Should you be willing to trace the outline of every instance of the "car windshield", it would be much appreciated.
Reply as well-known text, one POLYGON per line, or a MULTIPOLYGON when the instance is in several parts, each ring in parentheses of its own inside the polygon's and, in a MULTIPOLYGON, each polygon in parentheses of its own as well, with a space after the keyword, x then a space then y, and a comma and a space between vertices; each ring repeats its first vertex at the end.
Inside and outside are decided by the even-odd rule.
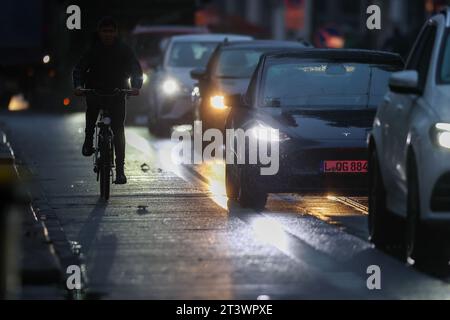
POLYGON ((176 34, 170 33, 151 33, 149 34, 140 34, 135 37, 134 42, 134 48, 136 55, 140 58, 151 58, 160 55, 160 45, 162 40, 176 34))
POLYGON ((313 61, 309 62, 289 60, 281 63, 270 63, 263 76, 261 95, 262 106, 267 107, 319 108, 332 108, 345 106, 352 107, 375 107, 380 103, 383 96, 388 91, 388 80, 391 72, 395 71, 395 67, 364 64, 326 61, 321 62, 313 61))
POLYGON ((191 68, 198 68, 205 67, 212 53, 218 44, 218 42, 175 42, 172 46, 169 55, 168 61, 168 65, 172 67, 191 68))
POLYGON ((221 52, 214 73, 216 77, 223 78, 250 78, 259 61, 260 56, 262 55, 264 51, 255 49, 238 49, 234 50, 225 50, 221 52))
POLYGON ((440 74, 440 80, 441 82, 446 84, 450 84, 450 28, 447 32, 446 39, 445 39, 443 52, 440 65, 439 67, 440 69, 439 76, 440 74))

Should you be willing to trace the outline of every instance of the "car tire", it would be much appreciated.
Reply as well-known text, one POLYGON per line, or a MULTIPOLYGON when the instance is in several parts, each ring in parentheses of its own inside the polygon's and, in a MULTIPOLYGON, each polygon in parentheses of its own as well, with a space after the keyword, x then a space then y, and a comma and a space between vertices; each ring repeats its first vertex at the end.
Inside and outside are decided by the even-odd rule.
POLYGON ((403 254, 403 258, 406 262, 411 257, 416 263, 420 264, 431 258, 436 257, 438 252, 435 247, 436 243, 430 243, 432 234, 429 233, 420 222, 420 216, 421 216, 418 180, 417 171, 417 165, 414 156, 410 156, 408 160, 407 188, 407 214, 405 224, 403 254), (425 248, 425 241, 429 242, 427 248, 425 248))
POLYGON ((155 130, 156 124, 155 118, 152 116, 150 116, 148 120, 148 129, 151 134, 155 134, 155 130))
POLYGON ((421 207, 417 165, 415 158, 412 155, 408 161, 408 172, 407 181, 408 185, 407 204, 407 216, 405 225, 404 250, 403 258, 407 262, 409 257, 414 260, 416 265, 428 266, 443 265, 447 265, 449 259, 448 230, 438 229, 424 225, 421 221, 421 207))
POLYGON ((239 196, 238 200, 242 208, 250 208, 258 211, 264 209, 266 205, 267 201, 268 194, 262 188, 258 180, 258 172, 256 172, 257 166, 249 166, 243 165, 240 171, 239 180, 239 196))
POLYGON ((397 236, 399 232, 398 227, 399 225, 392 213, 387 209, 386 200, 386 192, 382 178, 376 150, 373 150, 370 155, 369 162, 369 209, 368 220, 369 238, 371 242, 381 249, 385 249, 399 240, 397 236))
POLYGON ((236 165, 232 164, 226 164, 225 171, 225 176, 226 194, 228 198, 229 199, 233 200, 237 200, 239 196, 239 185, 237 179, 237 170, 236 165))

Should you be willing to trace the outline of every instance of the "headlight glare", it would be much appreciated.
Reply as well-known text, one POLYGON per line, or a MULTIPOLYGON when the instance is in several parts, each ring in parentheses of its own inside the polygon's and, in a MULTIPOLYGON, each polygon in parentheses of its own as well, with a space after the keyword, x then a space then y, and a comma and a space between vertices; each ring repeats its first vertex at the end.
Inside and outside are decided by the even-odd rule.
POLYGON ((179 86, 177 82, 175 80, 171 79, 168 79, 164 81, 162 88, 164 93, 168 95, 172 95, 179 91, 179 86))
POLYGON ((213 108, 222 110, 227 108, 225 104, 225 101, 224 96, 220 95, 210 96, 210 104, 213 108))
POLYGON ((438 141, 439 145, 445 148, 450 149, 450 132, 448 131, 446 132, 442 132, 438 133, 438 141))
POLYGON ((432 129, 432 135, 435 140, 439 146, 448 149, 450 149, 450 123, 437 123, 432 129))

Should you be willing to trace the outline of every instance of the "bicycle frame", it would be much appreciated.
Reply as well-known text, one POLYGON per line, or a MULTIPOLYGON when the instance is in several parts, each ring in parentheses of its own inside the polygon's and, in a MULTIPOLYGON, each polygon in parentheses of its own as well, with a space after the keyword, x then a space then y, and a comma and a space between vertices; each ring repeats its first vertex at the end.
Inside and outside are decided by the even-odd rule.
POLYGON ((111 176, 113 176, 114 160, 114 146, 113 142, 114 138, 114 135, 110 126, 111 120, 108 114, 102 109, 100 111, 98 120, 96 125, 95 132, 95 142, 94 165, 95 171, 97 174, 97 182, 99 179, 99 166, 102 165, 99 160, 101 160, 99 155, 101 148, 100 141, 103 141, 111 145, 111 154, 110 158, 111 166, 111 176))

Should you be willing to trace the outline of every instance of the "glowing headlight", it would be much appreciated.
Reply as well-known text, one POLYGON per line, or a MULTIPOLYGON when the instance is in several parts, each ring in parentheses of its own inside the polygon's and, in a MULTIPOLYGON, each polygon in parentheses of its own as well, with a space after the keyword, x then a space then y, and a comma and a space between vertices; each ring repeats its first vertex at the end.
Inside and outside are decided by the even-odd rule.
POLYGON ((162 86, 163 92, 168 95, 172 95, 176 93, 179 89, 179 85, 178 84, 175 80, 171 79, 167 79, 169 80, 165 80, 162 86))
POLYGON ((250 130, 253 137, 259 141, 276 142, 286 141, 290 139, 286 134, 282 133, 277 129, 258 123, 258 124, 251 128, 250 130))
POLYGON ((446 148, 450 149, 450 132, 443 132, 439 134, 438 135, 438 141, 439 145, 445 148, 446 148))
POLYGON ((143 84, 146 84, 148 81, 148 75, 145 73, 144 72, 142 76, 143 82, 143 84))
POLYGON ((195 86, 192 91, 191 94, 193 97, 198 97, 200 94, 200 90, 198 86, 195 86))
POLYGON ((434 134, 433 135, 435 138, 439 146, 449 149, 450 149, 450 123, 438 123, 434 126, 433 130, 434 134))
POLYGON ((210 97, 210 103, 211 107, 215 108, 216 109, 220 109, 222 110, 227 108, 225 105, 224 96, 218 95, 216 96, 214 96, 210 97))

